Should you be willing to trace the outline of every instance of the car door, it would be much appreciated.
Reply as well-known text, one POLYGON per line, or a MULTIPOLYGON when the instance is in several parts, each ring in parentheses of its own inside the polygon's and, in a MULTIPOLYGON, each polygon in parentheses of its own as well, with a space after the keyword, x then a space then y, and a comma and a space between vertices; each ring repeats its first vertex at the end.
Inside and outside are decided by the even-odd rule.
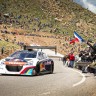
POLYGON ((40 72, 49 72, 51 69, 52 64, 51 66, 51 60, 49 59, 45 53, 41 52, 40 55, 41 55, 40 58, 41 59, 40 62, 40 72))

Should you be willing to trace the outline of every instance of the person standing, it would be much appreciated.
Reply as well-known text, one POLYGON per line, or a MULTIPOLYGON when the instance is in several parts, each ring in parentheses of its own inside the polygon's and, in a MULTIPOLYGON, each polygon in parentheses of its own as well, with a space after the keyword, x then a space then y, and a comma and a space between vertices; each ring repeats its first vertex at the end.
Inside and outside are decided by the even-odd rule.
POLYGON ((69 64, 70 60, 69 62, 69 56, 67 54, 66 59, 65 67, 66 65, 68 68, 69 64))
POLYGON ((68 68, 69 67, 73 68, 74 66, 75 57, 73 53, 72 51, 69 55, 69 62, 70 60, 69 64, 68 68))
POLYGON ((1 55, 5 54, 4 53, 4 47, 2 47, 1 50, 1 55))
POLYGON ((66 57, 65 55, 62 59, 63 63, 64 66, 66 62, 66 57))

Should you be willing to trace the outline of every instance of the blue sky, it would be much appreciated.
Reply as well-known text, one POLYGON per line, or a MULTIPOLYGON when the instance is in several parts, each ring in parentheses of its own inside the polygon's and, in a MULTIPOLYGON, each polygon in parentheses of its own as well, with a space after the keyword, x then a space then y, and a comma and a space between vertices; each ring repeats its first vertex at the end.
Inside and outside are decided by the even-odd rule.
POLYGON ((96 0, 72 0, 75 2, 79 4, 83 7, 86 8, 96 14, 96 0))

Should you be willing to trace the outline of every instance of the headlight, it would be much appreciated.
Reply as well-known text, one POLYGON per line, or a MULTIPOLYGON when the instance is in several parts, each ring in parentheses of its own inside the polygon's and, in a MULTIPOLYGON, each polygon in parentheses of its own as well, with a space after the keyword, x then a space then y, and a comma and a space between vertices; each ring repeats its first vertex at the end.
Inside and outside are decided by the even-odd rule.
POLYGON ((4 61, 2 59, 0 62, 0 65, 3 65, 4 63, 4 61))
POLYGON ((5 59, 1 59, 3 60, 0 60, 0 64, 3 65, 4 65, 5 59))

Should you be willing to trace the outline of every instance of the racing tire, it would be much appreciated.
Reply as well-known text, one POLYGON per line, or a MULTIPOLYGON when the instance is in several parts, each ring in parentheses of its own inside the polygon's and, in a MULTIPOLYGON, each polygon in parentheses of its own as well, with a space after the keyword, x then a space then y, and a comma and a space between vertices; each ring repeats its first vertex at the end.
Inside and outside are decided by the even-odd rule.
POLYGON ((36 71, 34 67, 32 74, 32 76, 36 76, 36 71))
POLYGON ((51 68, 50 74, 53 74, 54 68, 54 63, 53 65, 52 63, 51 68))
POLYGON ((36 76, 40 75, 40 65, 38 63, 35 69, 36 74, 35 72, 36 76))

